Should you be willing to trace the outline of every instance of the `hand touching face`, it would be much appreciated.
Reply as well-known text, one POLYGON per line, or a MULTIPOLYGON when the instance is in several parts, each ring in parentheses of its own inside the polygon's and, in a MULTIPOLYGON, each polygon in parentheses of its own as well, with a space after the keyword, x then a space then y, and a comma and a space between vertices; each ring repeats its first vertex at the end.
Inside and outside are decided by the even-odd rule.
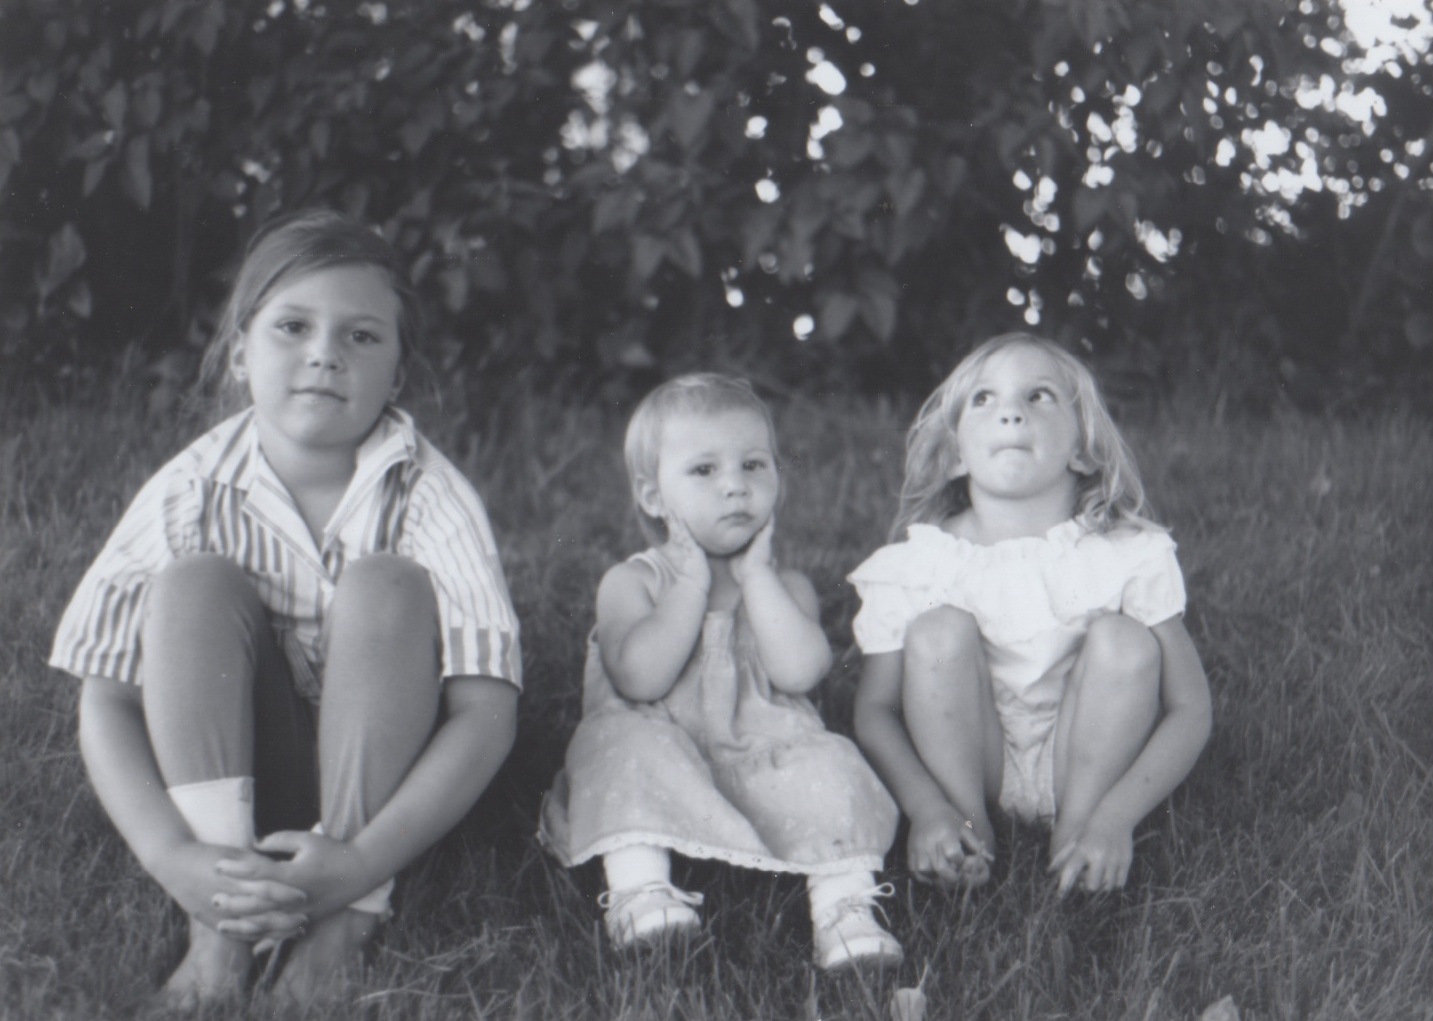
POLYGON ((673 521, 680 522, 700 548, 712 556, 731 556, 745 548, 772 517, 780 487, 770 433, 764 418, 750 409, 738 408, 721 411, 675 416, 663 423, 656 478, 645 483, 641 496, 644 511, 667 522, 671 533, 673 521))

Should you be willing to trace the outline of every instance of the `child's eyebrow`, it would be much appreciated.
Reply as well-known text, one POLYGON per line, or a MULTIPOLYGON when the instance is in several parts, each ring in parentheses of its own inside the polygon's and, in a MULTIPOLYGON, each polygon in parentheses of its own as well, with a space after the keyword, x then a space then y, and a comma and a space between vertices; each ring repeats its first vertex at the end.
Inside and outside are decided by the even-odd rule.
MULTIPOLYGON (((316 311, 315 307, 293 302, 284 302, 273 306, 273 311, 278 314, 302 314, 313 315, 316 311)), ((381 325, 393 325, 393 321, 385 317, 365 312, 360 312, 344 317, 342 321, 349 323, 373 323, 381 325)))

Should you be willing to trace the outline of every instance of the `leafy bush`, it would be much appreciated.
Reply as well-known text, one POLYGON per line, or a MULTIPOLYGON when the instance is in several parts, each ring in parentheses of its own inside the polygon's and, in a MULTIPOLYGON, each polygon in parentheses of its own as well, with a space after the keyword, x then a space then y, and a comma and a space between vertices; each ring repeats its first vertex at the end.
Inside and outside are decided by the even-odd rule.
POLYGON ((1121 359, 1139 385, 1195 362, 1235 361, 1263 389, 1344 373, 1337 394, 1428 368, 1433 326, 1422 291, 1433 265, 1429 60, 1426 42, 1367 62, 1332 0, 1192 0, 1176 5, 1114 0, 987 0, 867 4, 742 0, 398 0, 325 6, 312 0, 177 0, 131 5, 65 0, 11 0, 0 12, 0 357, 54 374, 131 351, 172 379, 186 376, 242 239, 272 211, 321 202, 376 221, 405 253, 436 311, 444 370, 598 381, 724 359, 795 381, 925 385, 975 338, 1025 323, 1121 359))

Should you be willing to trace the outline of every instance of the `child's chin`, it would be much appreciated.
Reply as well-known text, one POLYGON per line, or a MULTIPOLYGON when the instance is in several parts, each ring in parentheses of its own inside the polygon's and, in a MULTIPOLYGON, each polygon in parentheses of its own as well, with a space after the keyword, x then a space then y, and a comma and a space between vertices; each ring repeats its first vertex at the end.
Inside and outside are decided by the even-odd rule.
POLYGON ((755 533, 740 540, 722 541, 709 544, 703 543, 702 547, 707 554, 712 557, 727 558, 735 557, 746 551, 755 537, 755 533))

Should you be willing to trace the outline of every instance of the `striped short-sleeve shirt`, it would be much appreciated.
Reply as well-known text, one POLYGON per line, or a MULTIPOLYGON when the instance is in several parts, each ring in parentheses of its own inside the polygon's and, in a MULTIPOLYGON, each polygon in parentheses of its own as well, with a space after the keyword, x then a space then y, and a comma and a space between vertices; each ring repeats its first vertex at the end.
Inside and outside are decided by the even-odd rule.
POLYGON ((358 451, 356 472, 317 545, 291 496, 262 454, 251 408, 221 423, 175 457, 142 487, 81 582, 58 627, 49 664, 68 673, 143 683, 140 629, 150 579, 178 557, 200 553, 222 554, 246 571, 268 612, 302 694, 316 701, 322 684, 326 618, 344 565, 374 552, 408 557, 428 571, 436 597, 441 633, 443 677, 484 674, 522 686, 518 629, 484 504, 465 477, 417 431, 406 412, 388 409, 358 451))

